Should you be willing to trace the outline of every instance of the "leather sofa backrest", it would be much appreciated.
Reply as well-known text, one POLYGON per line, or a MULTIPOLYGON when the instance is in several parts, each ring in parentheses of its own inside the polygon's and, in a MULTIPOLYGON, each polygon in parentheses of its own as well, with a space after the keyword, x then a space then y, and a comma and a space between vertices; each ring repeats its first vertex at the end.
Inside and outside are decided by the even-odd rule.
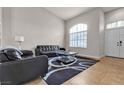
POLYGON ((59 46, 57 45, 38 45, 37 48, 41 50, 39 51, 55 51, 59 50, 59 46))

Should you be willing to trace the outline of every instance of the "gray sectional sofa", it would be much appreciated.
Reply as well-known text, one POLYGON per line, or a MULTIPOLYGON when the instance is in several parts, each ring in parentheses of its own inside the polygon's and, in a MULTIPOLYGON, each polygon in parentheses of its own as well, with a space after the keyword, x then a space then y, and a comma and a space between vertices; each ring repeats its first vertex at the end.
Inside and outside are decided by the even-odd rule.
MULTIPOLYGON (((34 79, 40 76, 42 77, 43 76, 47 73, 48 69, 48 57, 44 55, 35 57, 22 58, 22 59, 17 58, 16 59, 17 55, 16 56, 8 53, 9 54, 7 57, 7 54, 2 52, 0 54, 0 84, 5 85, 13 85, 22 84, 26 83, 26 82, 34 79), (11 61, 10 59, 11 57, 11 61)), ((11 53, 13 50, 13 54, 18 54, 12 49, 11 48, 11 53)), ((10 48, 9 51, 10 53, 10 48)), ((19 57, 19 54, 18 55, 19 57)))

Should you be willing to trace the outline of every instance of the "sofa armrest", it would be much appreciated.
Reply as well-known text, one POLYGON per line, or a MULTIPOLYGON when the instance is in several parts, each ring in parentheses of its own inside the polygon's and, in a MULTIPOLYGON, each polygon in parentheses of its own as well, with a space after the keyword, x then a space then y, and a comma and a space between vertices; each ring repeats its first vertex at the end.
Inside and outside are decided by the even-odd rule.
POLYGON ((60 48, 60 50, 66 51, 66 49, 64 48, 60 48))
POLYGON ((41 55, 41 53, 40 48, 35 48, 35 56, 37 56, 41 55))
POLYGON ((24 53, 20 56, 24 58, 28 57, 32 57, 33 56, 33 52, 30 50, 21 50, 22 53, 24 53))

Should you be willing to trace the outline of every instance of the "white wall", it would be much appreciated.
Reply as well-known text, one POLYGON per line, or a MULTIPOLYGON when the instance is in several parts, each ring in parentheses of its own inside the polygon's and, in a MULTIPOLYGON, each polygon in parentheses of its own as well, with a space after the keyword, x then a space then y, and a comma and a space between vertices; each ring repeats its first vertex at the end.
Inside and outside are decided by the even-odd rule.
POLYGON ((120 20, 124 20, 124 8, 121 8, 107 13, 105 13, 105 22, 107 23, 120 20))
POLYGON ((3 47, 10 45, 12 45, 12 37, 11 24, 11 9, 9 8, 2 8, 2 26, 3 40, 3 47))
MULTIPOLYGON (((103 34, 104 24, 103 26, 104 22, 103 24, 104 17, 103 13, 101 9, 97 8, 98 9, 95 9, 84 14, 78 15, 80 16, 74 17, 74 18, 67 21, 66 22, 66 48, 72 51, 76 51, 77 52, 81 55, 83 56, 86 55, 92 57, 101 57, 103 54, 104 50, 103 46, 102 48, 99 47, 103 45, 104 41, 104 39, 103 41, 100 36, 101 32, 103 36, 105 34, 103 34), (83 23, 88 24, 88 41, 87 41, 88 43, 87 46, 88 44, 87 48, 70 48, 69 45, 69 29, 74 25, 79 23, 83 23), (101 39, 102 40, 102 41, 101 43, 101 39)), ((105 36, 101 37, 103 38, 105 36)))
POLYGON ((2 8, 0 6, 0 22, 3 20, 1 19, 2 17, 2 8))
POLYGON ((22 48, 25 49, 31 49, 35 47, 37 45, 43 44, 48 45, 52 44, 53 45, 57 45, 64 46, 64 21, 54 15, 50 13, 46 10, 43 8, 3 8, 3 23, 4 39, 4 46, 12 45, 17 46, 17 42, 14 41, 15 35, 24 36, 25 39, 23 43, 22 44, 22 48))
POLYGON ((0 49, 2 46, 2 8, 0 8, 0 49))
POLYGON ((105 31, 104 26, 105 28, 105 22, 104 13, 101 9, 99 12, 100 13, 99 16, 99 47, 100 45, 99 49, 100 47, 99 53, 100 58, 101 57, 105 55, 105 31))

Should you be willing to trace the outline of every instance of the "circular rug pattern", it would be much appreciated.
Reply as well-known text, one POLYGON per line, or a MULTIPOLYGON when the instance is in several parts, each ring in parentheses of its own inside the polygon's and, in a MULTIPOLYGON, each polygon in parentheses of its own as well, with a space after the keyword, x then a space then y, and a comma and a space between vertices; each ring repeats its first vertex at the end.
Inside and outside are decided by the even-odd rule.
POLYGON ((61 67, 57 67, 49 66, 49 68, 48 72, 44 78, 44 79, 48 85, 59 85, 70 79, 81 72, 87 69, 91 66, 97 63, 95 62, 97 61, 86 59, 77 59, 77 60, 74 64, 67 66, 61 67))

